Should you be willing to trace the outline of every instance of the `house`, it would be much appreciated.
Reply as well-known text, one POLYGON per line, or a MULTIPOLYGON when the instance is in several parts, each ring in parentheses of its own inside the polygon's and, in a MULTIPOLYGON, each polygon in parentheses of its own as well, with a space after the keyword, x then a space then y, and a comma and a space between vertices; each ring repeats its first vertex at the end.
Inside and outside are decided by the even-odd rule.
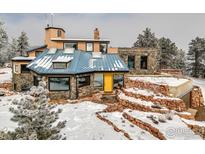
POLYGON ((129 48, 120 48, 116 49, 118 50, 117 52, 121 58, 127 65, 130 71, 129 73, 132 74, 136 74, 151 75, 157 73, 155 72, 159 72, 158 58, 159 54, 159 49, 155 48, 143 48, 135 47, 131 47, 129 48))
POLYGON ((50 97, 54 99, 62 98, 66 98, 75 99, 79 97, 88 95, 96 91, 103 91, 106 93, 110 93, 116 88, 123 86, 124 74, 129 71, 128 67, 126 65, 116 53, 108 53, 109 48, 108 47, 110 41, 105 39, 100 38, 98 29, 94 29, 94 39, 82 39, 65 38, 65 32, 62 28, 52 27, 45 27, 45 45, 30 49, 27 52, 27 57, 16 57, 12 59, 13 89, 17 91, 22 91, 27 90, 34 85, 38 85, 38 82, 42 80, 46 82, 48 89, 50 93, 50 97))

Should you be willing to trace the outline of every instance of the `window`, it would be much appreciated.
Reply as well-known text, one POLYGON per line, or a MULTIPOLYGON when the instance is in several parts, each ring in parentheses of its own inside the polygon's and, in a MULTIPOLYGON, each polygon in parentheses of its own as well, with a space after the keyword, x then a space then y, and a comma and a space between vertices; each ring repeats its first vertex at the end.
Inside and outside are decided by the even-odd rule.
POLYGON ((56 69, 63 69, 67 68, 67 64, 69 63, 61 62, 53 62, 53 68, 56 69))
POLYGON ((101 43, 100 46, 100 52, 104 54, 105 53, 107 53, 107 44, 103 43, 101 43))
POLYGON ((85 86, 90 85, 90 76, 84 76, 82 77, 78 77, 77 81, 78 83, 78 87, 82 87, 85 86))
POLYGON ((93 51, 93 43, 86 43, 86 51, 93 51))
POLYGON ((61 30, 58 30, 57 33, 57 37, 61 37, 62 33, 61 30))
POLYGON ((129 54, 128 59, 128 68, 130 69, 134 69, 135 67, 135 56, 130 56, 129 54))
POLYGON ((113 81, 114 79, 114 88, 119 88, 123 87, 124 78, 123 74, 114 74, 113 81))
POLYGON ((42 53, 42 51, 36 51, 35 53, 35 57, 36 57, 42 53))
POLYGON ((147 69, 147 56, 141 56, 141 60, 140 67, 142 69, 147 69))
POLYGON ((33 82, 34 86, 38 86, 39 83, 38 78, 37 76, 33 76, 33 82))
POLYGON ((22 64, 21 67, 21 73, 29 73, 31 71, 26 67, 27 65, 26 64, 22 64))
POLYGON ((49 90, 54 91, 66 91, 70 89, 70 87, 69 83, 70 79, 69 78, 57 77, 49 77, 49 90))
POLYGON ((19 71, 20 68, 19 65, 15 64, 14 67, 14 73, 20 73, 20 69, 19 71))
POLYGON ((99 74, 98 73, 94 74, 94 87, 103 87, 103 74, 99 74))
POLYGON ((77 49, 77 43, 64 43, 64 49, 71 48, 77 49))

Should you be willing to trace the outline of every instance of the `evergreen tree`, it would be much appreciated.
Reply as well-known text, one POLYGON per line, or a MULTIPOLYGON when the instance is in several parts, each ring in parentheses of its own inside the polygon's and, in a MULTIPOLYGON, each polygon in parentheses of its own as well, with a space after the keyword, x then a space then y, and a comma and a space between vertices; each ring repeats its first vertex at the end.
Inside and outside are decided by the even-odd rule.
POLYGON ((187 66, 187 70, 191 76, 196 77, 201 77, 199 76, 205 77, 205 73, 204 75, 205 69, 205 62, 204 57, 205 59, 205 39, 197 37, 189 43, 189 50, 187 54, 187 62, 188 62, 187 66))
POLYGON ((146 28, 143 32, 143 34, 139 34, 137 38, 137 40, 134 44, 134 47, 138 47, 151 48, 158 48, 158 39, 156 38, 154 33, 152 33, 150 28, 146 28))
POLYGON ((14 57, 18 55, 18 43, 16 39, 12 38, 12 42, 9 44, 8 49, 8 60, 10 60, 14 57))
POLYGON ((160 55, 160 68, 174 68, 175 64, 176 65, 175 61, 174 61, 178 53, 178 49, 176 45, 168 38, 165 38, 163 37, 159 39, 160 55))
POLYGON ((41 140, 48 140, 46 139, 52 140, 63 139, 61 135, 59 133, 62 128, 65 127, 65 121, 61 122, 58 122, 55 126, 53 125, 57 122, 58 116, 58 115, 62 110, 58 109, 56 112, 55 107, 55 106, 48 103, 48 99, 47 97, 48 91, 45 87, 45 83, 43 82, 39 82, 39 86, 37 87, 32 87, 31 89, 25 97, 22 97, 20 101, 16 99, 13 100, 12 103, 17 106, 9 109, 14 115, 11 120, 15 122, 18 122, 18 128, 16 128, 14 132, 9 132, 10 135, 12 139, 18 140, 19 139, 32 140, 36 139, 41 140))
POLYGON ((177 53, 176 56, 174 60, 174 66, 173 67, 177 69, 181 69, 185 71, 186 65, 185 64, 186 60, 185 53, 182 49, 178 50, 177 49, 177 53))
POLYGON ((28 40, 28 38, 25 32, 21 32, 21 34, 17 40, 18 44, 17 43, 18 51, 20 54, 20 56, 26 56, 25 50, 28 49, 29 45, 28 40))
POLYGON ((0 22, 0 66, 2 66, 7 60, 7 52, 6 48, 7 50, 8 40, 8 36, 3 26, 3 24, 4 23, 0 22))

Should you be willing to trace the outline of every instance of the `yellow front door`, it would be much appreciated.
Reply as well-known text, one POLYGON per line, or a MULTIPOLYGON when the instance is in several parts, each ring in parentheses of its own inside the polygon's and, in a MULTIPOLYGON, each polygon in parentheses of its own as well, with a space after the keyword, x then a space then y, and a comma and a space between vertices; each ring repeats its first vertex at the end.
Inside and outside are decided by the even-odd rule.
POLYGON ((104 92, 112 92, 113 88, 113 74, 111 73, 104 73, 104 92))

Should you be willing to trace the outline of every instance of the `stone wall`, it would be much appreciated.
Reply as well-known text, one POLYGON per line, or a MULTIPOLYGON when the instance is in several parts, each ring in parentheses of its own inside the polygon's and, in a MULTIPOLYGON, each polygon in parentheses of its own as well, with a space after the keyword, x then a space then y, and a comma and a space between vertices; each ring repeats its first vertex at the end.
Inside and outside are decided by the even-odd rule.
POLYGON ((94 79, 94 74, 80 74, 82 75, 78 75, 77 77, 90 76, 90 85, 81 87, 79 87, 78 83, 77 85, 78 97, 80 98, 88 96, 91 96, 94 91, 94 81, 93 83, 94 79))
POLYGON ((200 126, 196 125, 193 125, 187 124, 190 129, 196 134, 200 136, 204 139, 205 139, 205 127, 200 126))
POLYGON ((137 99, 141 99, 146 101, 150 101, 154 103, 159 104, 166 107, 171 110, 175 110, 181 112, 186 110, 186 107, 184 102, 182 101, 184 100, 178 99, 167 99, 165 98, 161 99, 158 97, 159 98, 155 98, 152 96, 148 96, 139 94, 135 94, 130 92, 128 92, 123 89, 123 91, 125 94, 125 95, 136 98, 137 99))
POLYGON ((33 86, 33 75, 30 73, 25 73, 17 74, 13 73, 12 81, 13 85, 13 89, 20 92, 21 91, 25 90, 33 86))
POLYGON ((118 48, 118 53, 119 55, 126 64, 128 64, 128 55, 129 55, 135 56, 135 68, 130 70, 129 74, 155 74, 153 73, 158 72, 159 67, 157 58, 159 54, 159 50, 158 49, 150 48, 118 48), (148 56, 147 69, 141 69, 140 66, 141 60, 141 56, 148 56))
POLYGON ((151 90, 156 93, 160 93, 166 96, 169 96, 169 89, 168 85, 160 85, 152 83, 146 82, 135 80, 129 80, 126 76, 125 81, 125 87, 128 88, 134 87, 137 88, 147 89, 151 90))
POLYGON ((149 133, 161 140, 166 140, 166 138, 164 136, 158 129, 147 123, 133 117, 126 113, 123 113, 123 117, 128 120, 135 125, 146 131, 151 132, 149 133))
POLYGON ((189 105, 193 108, 196 108, 204 106, 204 100, 201 89, 199 88, 201 87, 195 86, 194 86, 191 92, 191 104, 189 105))

